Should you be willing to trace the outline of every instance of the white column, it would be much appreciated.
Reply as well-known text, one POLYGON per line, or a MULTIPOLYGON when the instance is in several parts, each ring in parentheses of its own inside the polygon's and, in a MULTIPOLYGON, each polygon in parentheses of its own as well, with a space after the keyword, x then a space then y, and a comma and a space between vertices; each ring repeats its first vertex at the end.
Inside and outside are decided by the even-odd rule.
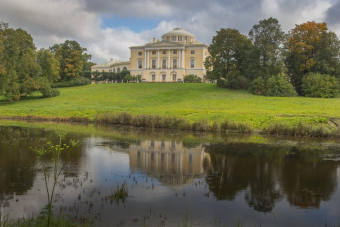
POLYGON ((160 61, 159 63, 160 57, 160 50, 158 48, 158 60, 157 67, 159 70, 160 66, 160 61))
POLYGON ((185 49, 183 50, 182 61, 182 68, 185 68, 185 49))
POLYGON ((179 50, 179 57, 178 64, 178 68, 181 68, 181 60, 182 50, 179 50))
POLYGON ((170 68, 170 49, 168 49, 168 68, 170 68))
POLYGON ((147 63, 146 60, 147 62, 146 53, 147 53, 145 49, 144 55, 145 65, 144 63, 144 68, 147 68, 147 63))
POLYGON ((149 51, 147 51, 147 68, 149 68, 149 51))

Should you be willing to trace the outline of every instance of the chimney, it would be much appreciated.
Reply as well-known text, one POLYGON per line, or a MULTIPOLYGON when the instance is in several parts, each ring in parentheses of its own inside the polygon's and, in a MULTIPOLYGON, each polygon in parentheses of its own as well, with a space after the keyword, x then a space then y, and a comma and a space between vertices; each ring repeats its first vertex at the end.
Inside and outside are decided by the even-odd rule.
POLYGON ((153 43, 157 42, 156 41, 156 38, 153 38, 153 43))

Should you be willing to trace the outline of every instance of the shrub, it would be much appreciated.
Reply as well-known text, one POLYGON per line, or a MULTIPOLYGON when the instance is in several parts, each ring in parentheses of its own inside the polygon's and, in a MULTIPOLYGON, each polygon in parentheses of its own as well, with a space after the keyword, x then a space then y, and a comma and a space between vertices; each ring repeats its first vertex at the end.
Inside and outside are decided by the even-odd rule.
POLYGON ((267 96, 286 97, 290 97, 297 96, 297 93, 295 89, 291 83, 285 78, 284 74, 278 74, 277 76, 273 76, 267 80, 267 90, 265 95, 267 96))
POLYGON ((218 79, 217 82, 216 86, 217 85, 219 87, 220 87, 224 88, 225 86, 225 80, 223 79, 218 79))
POLYGON ((236 90, 243 89, 248 89, 249 85, 249 80, 243 76, 242 75, 241 76, 239 71, 232 71, 234 72, 229 72, 226 77, 225 86, 226 87, 232 89, 238 89, 236 90))
POLYGON ((52 88, 48 90, 44 90, 40 92, 43 94, 43 97, 55 97, 60 95, 60 91, 58 89, 52 88))
POLYGON ((287 79, 284 74, 279 74, 271 77, 267 80, 261 77, 259 77, 256 79, 252 81, 250 88, 250 92, 256 95, 272 96, 281 97, 288 97, 297 96, 297 92, 296 92, 294 87, 293 86, 287 79))
POLYGON ((259 77, 255 79, 251 82, 250 88, 250 92, 253 94, 258 95, 265 95, 267 91, 267 87, 266 82, 262 77, 259 77))
POLYGON ((200 83, 202 82, 202 78, 201 78, 196 75, 191 74, 189 75, 184 76, 184 82, 189 83, 200 83))
POLYGON ((328 75, 324 75, 316 73, 310 73, 305 76, 302 80, 302 91, 304 95, 305 96, 309 97, 330 98, 335 97, 336 95, 339 91, 339 84, 336 78, 328 75))
POLYGON ((83 77, 79 77, 72 79, 69 81, 64 81, 53 83, 52 86, 53 88, 64 87, 69 87, 78 86, 87 85, 91 83, 90 79, 83 77))

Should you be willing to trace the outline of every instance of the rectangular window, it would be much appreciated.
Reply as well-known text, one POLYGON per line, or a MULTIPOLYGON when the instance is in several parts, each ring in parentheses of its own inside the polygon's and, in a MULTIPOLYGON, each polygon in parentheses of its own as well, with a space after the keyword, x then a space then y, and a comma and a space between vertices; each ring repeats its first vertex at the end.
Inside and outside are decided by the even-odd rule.
POLYGON ((162 59, 162 68, 165 69, 166 69, 166 64, 167 60, 166 59, 162 59))
POLYGON ((152 59, 152 69, 155 69, 156 67, 156 60, 154 59, 152 59))
POLYGON ((138 60, 138 68, 141 69, 142 69, 142 60, 138 60))
POLYGON ((190 68, 195 68, 195 59, 190 59, 190 68))
POLYGON ((172 41, 176 41, 176 36, 172 36, 172 41))
POLYGON ((177 67, 177 59, 173 59, 173 68, 176 69, 177 67))
POLYGON ((156 51, 152 51, 152 55, 156 55, 156 51))
POLYGON ((138 55, 141 56, 142 56, 142 52, 138 52, 138 55))
POLYGON ((165 54, 166 54, 166 50, 163 50, 162 53, 165 54))
POLYGON ((178 36, 178 41, 182 41, 182 36, 178 36))
POLYGON ((170 37, 168 35, 166 39, 168 41, 170 41, 170 37))
POLYGON ((191 54, 195 54, 195 50, 191 50, 191 54))
POLYGON ((173 50, 173 54, 177 54, 177 50, 173 50))

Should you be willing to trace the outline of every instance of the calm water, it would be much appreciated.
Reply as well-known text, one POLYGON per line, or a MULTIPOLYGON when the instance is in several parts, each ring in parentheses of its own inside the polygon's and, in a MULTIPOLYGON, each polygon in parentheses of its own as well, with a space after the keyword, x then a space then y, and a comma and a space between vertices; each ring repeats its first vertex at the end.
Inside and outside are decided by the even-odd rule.
MULTIPOLYGON (((340 222, 340 142, 312 139, 279 139, 274 137, 268 138, 257 136, 192 134, 157 131, 140 131, 136 129, 102 129, 92 126, 90 131, 87 126, 68 126, 67 142, 70 138, 81 140, 82 146, 73 149, 64 173, 60 178, 55 199, 55 211, 79 218, 83 216, 95 219, 95 226, 139 226, 145 223, 150 226, 177 226, 186 222, 195 226, 234 226, 235 222, 242 221, 245 226, 326 226, 334 226, 340 222), (128 198, 118 203, 103 199, 124 182, 128 185, 128 198)), ((30 147, 36 147, 50 141, 57 142, 53 130, 29 127, 16 127, 0 126, 0 211, 12 217, 25 217, 36 216, 47 202, 42 171, 30 147)))

